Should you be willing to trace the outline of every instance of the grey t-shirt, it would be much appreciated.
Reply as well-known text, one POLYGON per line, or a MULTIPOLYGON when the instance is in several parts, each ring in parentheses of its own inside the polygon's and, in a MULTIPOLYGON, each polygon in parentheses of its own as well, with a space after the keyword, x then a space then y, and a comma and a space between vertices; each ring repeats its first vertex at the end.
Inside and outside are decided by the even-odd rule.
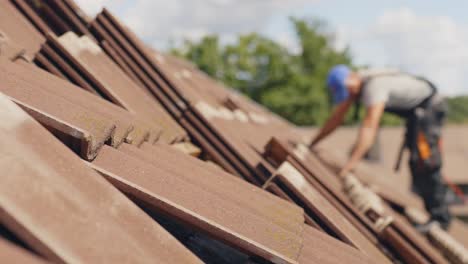
POLYGON ((418 105, 432 93, 432 89, 428 83, 408 74, 400 72, 387 72, 389 73, 375 74, 360 74, 365 79, 370 78, 364 86, 362 92, 361 101, 366 107, 374 105, 374 104, 384 102, 386 109, 408 110, 418 105))

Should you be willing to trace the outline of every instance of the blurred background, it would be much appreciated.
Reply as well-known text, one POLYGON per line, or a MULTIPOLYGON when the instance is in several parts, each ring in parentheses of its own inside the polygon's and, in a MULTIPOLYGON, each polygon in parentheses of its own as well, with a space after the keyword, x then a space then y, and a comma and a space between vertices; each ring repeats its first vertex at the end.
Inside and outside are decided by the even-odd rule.
MULTIPOLYGON (((104 6, 119 16, 121 20, 154 48, 186 57, 211 76, 242 92, 298 125, 320 125, 326 118, 330 107, 324 84, 324 76, 332 64, 344 63, 357 67, 392 67, 427 77, 437 85, 443 94, 450 97, 451 110, 449 119, 452 124, 462 124, 468 122, 468 99, 462 96, 468 95, 468 22, 464 18, 468 3, 461 1, 440 1, 404 0, 382 1, 360 0, 355 1, 333 0, 328 1, 308 0, 177 0, 170 1, 153 0, 76 0, 91 17, 104 6)), ((398 120, 388 116, 384 120, 383 125, 399 125, 398 120)))
MULTIPOLYGON (((394 0, 382 1, 360 0, 355 1, 333 0, 175 0, 171 1, 153 0, 77 0, 78 4, 92 17, 105 6, 113 12, 152 47, 190 60, 206 73, 243 93, 294 123, 303 127, 312 136, 329 115, 331 106, 324 82, 329 67, 339 63, 347 64, 356 68, 375 67, 390 67, 426 77, 437 85, 441 93, 447 97, 450 106, 449 123, 444 132, 444 176, 449 183, 459 187, 456 191, 468 193, 468 176, 465 171, 468 154, 468 144, 465 140, 468 134, 468 21, 464 19, 468 4, 462 1, 450 1, 394 0)), ((383 119, 379 142, 380 157, 378 161, 388 172, 392 172, 403 132, 401 120, 387 114, 383 119)), ((354 127, 353 111, 349 111, 346 123, 349 127, 340 131, 322 143, 323 147, 347 154, 358 130, 354 127)), ((394 180, 409 188, 410 184, 410 171, 405 166, 400 172, 391 174, 394 180)), ((468 211, 462 208, 458 214, 467 215, 468 211)))

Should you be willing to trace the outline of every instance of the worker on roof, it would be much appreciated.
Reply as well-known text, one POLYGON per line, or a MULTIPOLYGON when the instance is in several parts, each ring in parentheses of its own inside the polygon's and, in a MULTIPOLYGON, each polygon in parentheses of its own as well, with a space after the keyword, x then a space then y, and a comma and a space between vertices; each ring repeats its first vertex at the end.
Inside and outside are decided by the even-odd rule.
POLYGON ((420 227, 422 231, 436 220, 443 228, 447 229, 451 219, 445 197, 446 197, 447 188, 442 179, 441 172, 442 162, 440 148, 441 129, 445 120, 447 107, 444 99, 438 94, 435 86, 428 80, 395 70, 386 70, 380 71, 370 70, 359 72, 353 71, 345 65, 338 65, 331 69, 327 78, 327 84, 336 107, 323 127, 310 144, 311 149, 318 143, 333 132, 342 122, 346 114, 353 104, 361 104, 365 106, 365 113, 355 145, 348 161, 339 173, 340 177, 345 178, 363 157, 374 142, 381 118, 384 112, 394 113, 406 120, 406 133, 404 146, 409 149, 410 153, 409 163, 412 175, 414 191, 423 198, 426 208, 431 215, 431 221, 420 227))

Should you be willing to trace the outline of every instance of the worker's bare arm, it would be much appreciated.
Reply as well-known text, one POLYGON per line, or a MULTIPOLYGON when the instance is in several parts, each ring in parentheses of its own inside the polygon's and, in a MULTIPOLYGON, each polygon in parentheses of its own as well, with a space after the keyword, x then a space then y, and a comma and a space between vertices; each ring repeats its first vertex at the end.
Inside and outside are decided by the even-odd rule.
POLYGON ((320 131, 315 137, 313 141, 310 143, 309 148, 311 149, 318 143, 323 139, 325 138, 337 128, 343 121, 345 115, 348 110, 352 104, 354 100, 351 96, 350 98, 337 106, 320 131))
POLYGON ((385 103, 381 102, 383 103, 378 103, 367 108, 366 114, 360 129, 356 144, 349 160, 340 172, 340 176, 344 177, 350 172, 363 157, 369 149, 374 141, 379 126, 380 120, 384 111, 385 107, 385 103))

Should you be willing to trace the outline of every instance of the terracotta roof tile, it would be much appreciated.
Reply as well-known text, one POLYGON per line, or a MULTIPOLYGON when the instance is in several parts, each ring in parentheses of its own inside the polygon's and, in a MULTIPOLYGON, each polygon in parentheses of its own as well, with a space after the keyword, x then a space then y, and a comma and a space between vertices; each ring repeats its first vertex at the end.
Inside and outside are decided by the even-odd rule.
POLYGON ((357 248, 376 259, 382 262, 388 262, 388 261, 365 236, 348 221, 345 216, 338 211, 327 199, 320 194, 294 166, 287 162, 285 162, 278 168, 277 175, 278 173, 277 179, 281 181, 289 189, 296 194, 299 199, 304 203, 307 208, 314 211, 318 218, 341 239, 346 241, 357 248))
POLYGON ((186 137, 186 133, 159 104, 156 100, 148 96, 143 89, 134 83, 104 52, 99 46, 86 36, 79 37, 72 32, 69 32, 57 39, 53 37, 49 38, 56 46, 62 46, 67 52, 68 57, 73 57, 83 70, 83 74, 93 79, 95 88, 106 95, 114 103, 143 118, 149 122, 161 126, 163 130, 162 136, 166 142, 172 142, 177 138, 182 138, 186 137))
POLYGON ((232 243, 237 247, 265 258, 276 263, 294 263, 298 256, 302 243, 301 237, 274 224, 270 219, 262 217, 257 214, 244 209, 235 201, 239 198, 227 196, 213 187, 209 189, 202 184, 170 172, 134 157, 112 148, 104 147, 97 158, 92 162, 92 166, 122 191, 137 199, 151 205, 154 209, 162 211, 209 233, 232 243))
POLYGON ((303 224, 304 220, 303 216, 303 212, 300 208, 273 195, 263 190, 227 173, 221 169, 210 165, 202 161, 181 153, 164 144, 157 144, 154 146, 143 146, 144 151, 129 145, 122 145, 119 149, 133 156, 159 167, 172 174, 176 175, 219 195, 236 202, 241 207, 250 210, 263 217, 298 235, 302 235, 303 224))
POLYGON ((48 260, 64 262, 105 262, 152 263, 156 262, 175 263, 199 263, 196 258, 169 234, 99 175, 89 168, 43 128, 18 107, 2 95, 0 99, 1 109, 0 114, 3 121, 0 125, 0 151, 3 157, 1 164, 2 170, 9 172, 1 177, 0 206, 2 210, 1 222, 18 237, 48 260))
POLYGON ((22 248, 13 244, 2 238, 0 238, 0 259, 8 263, 13 263, 36 264, 42 264, 46 263, 46 262, 33 254, 22 248))
POLYGON ((312 263, 335 264, 341 264, 344 260, 348 263, 374 263, 376 262, 354 248, 330 237, 310 227, 305 227, 304 238, 304 245, 299 258, 299 263, 303 264, 312 263))
POLYGON ((113 146, 117 146, 124 141, 138 145, 149 138, 150 131, 154 131, 154 127, 139 119, 134 115, 110 103, 84 91, 31 65, 21 65, 1 61, 0 65, 2 86, 1 91, 33 111, 38 112, 38 115, 51 122, 46 124, 65 134, 80 140, 84 146, 90 147, 78 149, 84 158, 90 159, 96 155, 95 151, 107 140, 109 135, 113 146), (77 133, 73 133, 73 129, 77 130, 77 133), (64 130, 63 127, 70 127, 64 130))
POLYGON ((46 41, 41 35, 16 9, 8 0, 5 0, 0 2, 0 55, 11 58, 17 55, 24 50, 26 54, 31 57, 40 49, 40 45, 46 41))
MULTIPOLYGON (((0 221, 32 249, 51 260, 70 261, 74 258, 87 262, 103 261, 192 263, 199 261, 187 248, 205 261, 229 262, 230 251, 253 263, 269 260, 275 263, 339 263, 394 262, 441 263, 446 262, 430 243, 409 224, 410 215, 402 216, 406 208, 422 208, 420 200, 393 182, 372 176, 382 168, 373 168, 358 175, 364 186, 370 186, 383 198, 381 211, 371 207, 364 212, 347 195, 334 170, 341 164, 332 157, 319 157, 300 144, 310 142, 310 130, 297 127, 235 91, 214 80, 188 62, 149 48, 130 30, 106 9, 91 21, 72 0, 42 1, 9 0, 1 3, 11 13, 0 17, 0 26, 9 25, 8 53, 13 54, 22 49, 34 56, 34 65, 18 60, 14 63, 0 59, 0 90, 44 125, 67 146, 88 161, 87 166, 28 117, 26 124, 16 125, 20 111, 2 111, 8 121, 0 125, 0 133, 9 133, 7 137, 0 137, 0 152, 8 153, 1 166, 10 172, 0 186, 0 208, 7 212, 0 221), (176 149, 172 143, 190 141, 202 150, 198 160, 176 149), (167 228, 180 242, 167 233, 157 222, 167 228), (389 217, 394 219, 386 225, 378 224, 389 217), (112 187, 111 183, 130 198, 133 202, 112 187), (397 185, 398 192, 388 191, 397 185), (42 71, 36 65, 57 76, 42 71), (103 242, 113 241, 111 247, 103 242), (145 210, 145 214, 134 203, 145 210)), ((463 242, 464 225, 457 221, 450 231, 455 238, 463 242)))

